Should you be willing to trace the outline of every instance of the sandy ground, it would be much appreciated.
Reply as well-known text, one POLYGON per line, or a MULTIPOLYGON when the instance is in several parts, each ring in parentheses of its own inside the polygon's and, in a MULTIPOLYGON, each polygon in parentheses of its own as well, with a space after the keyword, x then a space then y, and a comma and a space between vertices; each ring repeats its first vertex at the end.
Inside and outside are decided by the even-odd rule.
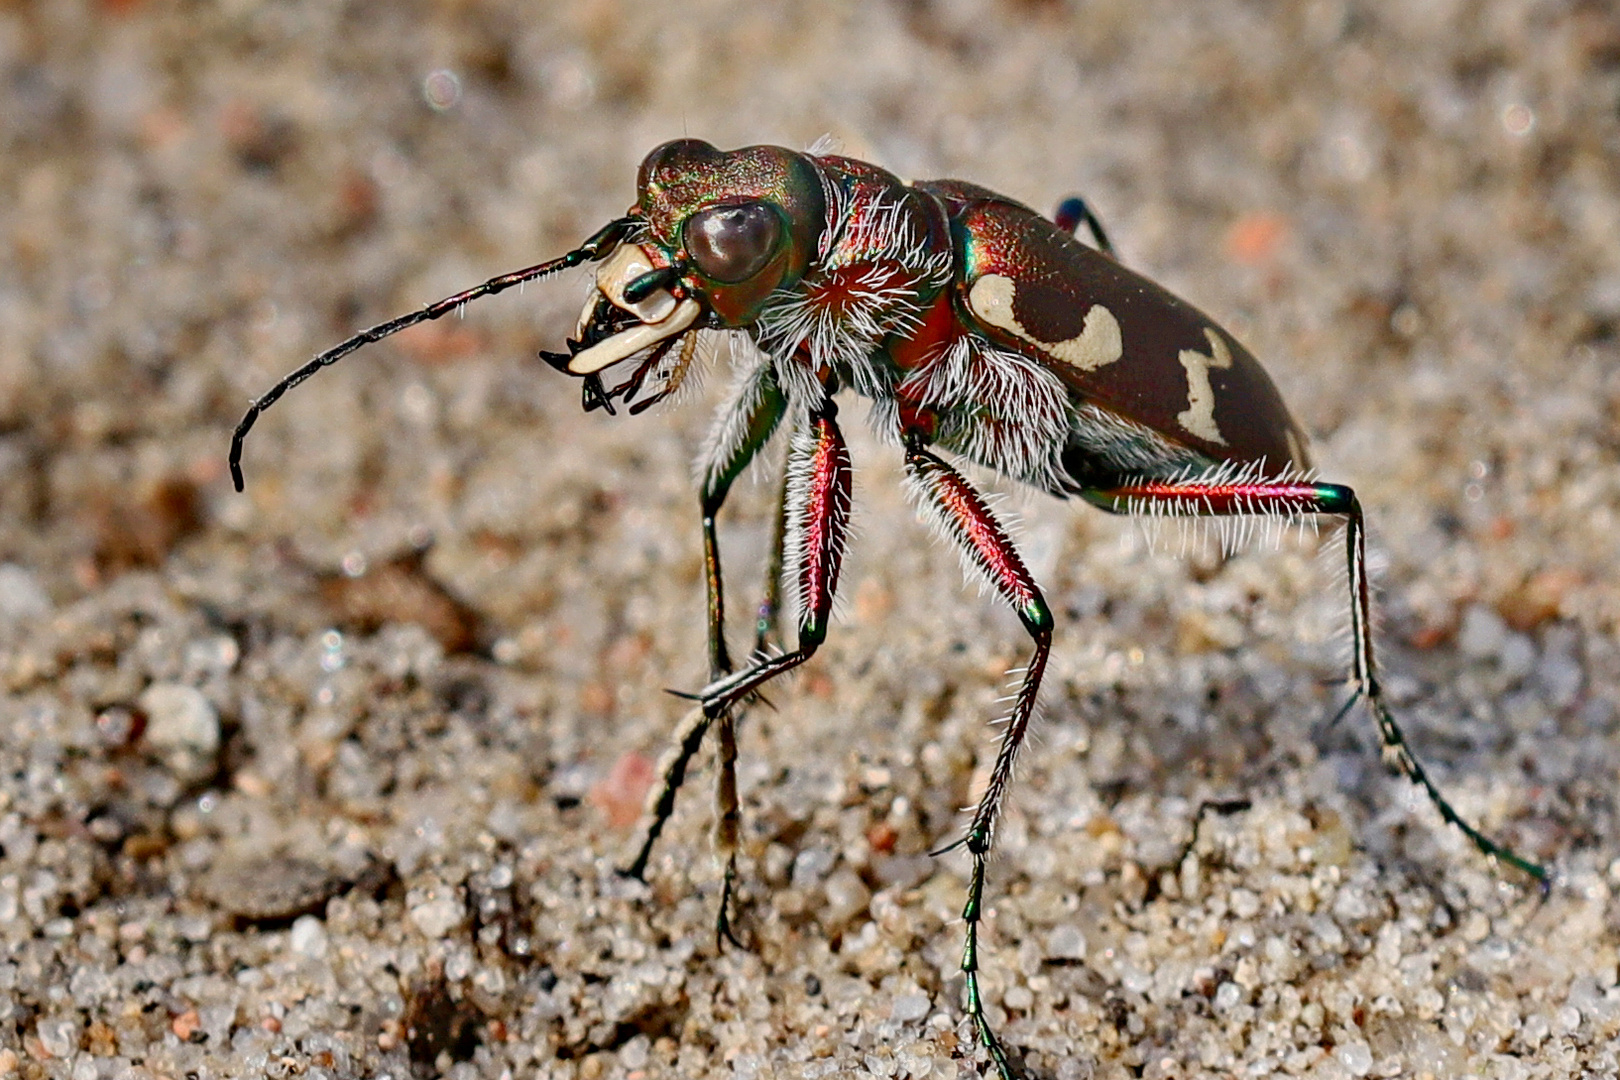
MULTIPOLYGON (((710 758, 701 761, 643 886, 617 878, 649 775, 704 668, 698 523, 689 467, 723 376, 685 404, 634 420, 580 414, 577 388, 532 358, 561 340, 586 286, 582 277, 543 286, 356 355, 283 401, 247 445, 248 493, 231 492, 223 452, 239 411, 286 369, 359 327, 565 249, 629 204, 639 158, 671 136, 806 146, 823 133, 903 175, 967 177, 1042 207, 1082 190, 1104 214, 1124 258, 1215 314, 1264 359, 1315 444, 1324 475, 1356 485, 1373 521, 1390 687, 1418 748, 1464 813, 1558 874, 1549 898, 1483 860, 1402 781, 1386 776, 1363 713, 1328 728, 1342 666, 1343 582, 1307 541, 1222 560, 1150 549, 1132 523, 1014 492, 1024 545, 1061 618, 1043 711, 993 867, 984 979, 994 1018, 1032 1076, 1615 1076, 1620 932, 1620 585, 1620 22, 1605 2, 933 2, 821 4, 10 0, 0 13, 0 1073, 57 1077, 956 1077, 976 1074, 956 971, 966 859, 924 854, 959 830, 1023 636, 1014 618, 962 585, 955 555, 931 543, 900 497, 896 456, 853 422, 858 524, 843 616, 821 656, 744 724, 744 951, 715 952, 710 758), (1200 802, 1241 797, 1251 809, 1207 817, 1188 850, 1200 802)), ((768 539, 770 482, 741 488, 723 525, 736 611, 753 602, 768 539)))

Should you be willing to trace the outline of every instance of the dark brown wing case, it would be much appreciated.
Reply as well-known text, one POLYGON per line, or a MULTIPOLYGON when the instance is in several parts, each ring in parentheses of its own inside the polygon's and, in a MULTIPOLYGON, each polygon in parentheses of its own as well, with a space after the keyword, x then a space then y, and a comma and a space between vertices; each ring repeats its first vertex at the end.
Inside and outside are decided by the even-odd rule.
POLYGON ((1245 348, 1200 311, 1106 255, 1085 246, 1025 206, 969 183, 948 180, 917 183, 916 187, 942 200, 950 220, 961 271, 956 285, 960 317, 1000 345, 1014 349, 1050 369, 1077 395, 1218 460, 1242 463, 1265 462, 1268 471, 1308 468, 1306 442, 1266 372, 1245 348))

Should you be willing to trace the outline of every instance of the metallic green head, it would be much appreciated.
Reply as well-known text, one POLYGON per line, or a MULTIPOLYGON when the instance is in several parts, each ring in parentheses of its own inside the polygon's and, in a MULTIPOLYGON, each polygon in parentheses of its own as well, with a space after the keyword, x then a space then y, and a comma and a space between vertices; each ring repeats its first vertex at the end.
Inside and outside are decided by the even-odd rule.
POLYGON ((826 223, 822 176, 810 157, 776 146, 755 146, 725 153, 698 139, 667 142, 648 154, 638 173, 638 200, 623 224, 645 222, 645 231, 612 247, 597 270, 597 289, 582 311, 576 338, 591 343, 568 358, 565 369, 576 375, 592 375, 631 356, 673 341, 692 327, 739 328, 754 324, 774 290, 797 283, 807 271, 826 223))
POLYGON ((701 140, 685 139, 664 143, 647 155, 639 169, 637 214, 646 218, 654 239, 726 326, 739 327, 752 324, 772 290, 795 283, 806 271, 824 225, 825 206, 820 174, 808 156, 775 146, 756 146, 724 152, 701 140))

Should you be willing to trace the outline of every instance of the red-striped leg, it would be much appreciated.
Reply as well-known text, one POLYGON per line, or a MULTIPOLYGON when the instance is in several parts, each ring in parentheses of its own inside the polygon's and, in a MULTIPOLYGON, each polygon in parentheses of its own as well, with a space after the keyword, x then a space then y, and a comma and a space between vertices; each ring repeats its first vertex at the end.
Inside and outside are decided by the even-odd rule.
POLYGON ((788 456, 785 516, 788 526, 785 563, 792 574, 800 596, 797 648, 780 656, 755 655, 746 668, 713 682, 699 694, 704 723, 718 721, 721 729, 721 770, 717 840, 726 865, 716 936, 734 941, 729 922, 731 892, 736 876, 736 857, 739 814, 735 782, 735 736, 732 710, 767 682, 807 661, 825 639, 847 534, 850 505, 851 470, 847 447, 836 423, 836 406, 828 399, 809 415, 806 426, 795 434, 788 456))
POLYGON ((788 457, 785 568, 792 576, 800 598, 796 649, 775 657, 755 657, 747 667, 704 688, 698 695, 706 714, 715 718, 772 679, 806 662, 825 639, 838 580, 849 521, 851 476, 849 452, 836 423, 836 406, 828 399, 810 414, 804 428, 796 432, 788 457))
POLYGON ((1337 716, 1342 716, 1359 700, 1365 701, 1377 725, 1386 761, 1423 789, 1444 820, 1460 829, 1481 853, 1530 874, 1545 891, 1551 883, 1548 870, 1485 836, 1452 808, 1412 751, 1383 696, 1378 677, 1371 630, 1371 598, 1365 551, 1365 528, 1362 510, 1354 492, 1347 486, 1298 480, 1239 480, 1228 482, 1199 482, 1195 480, 1143 480, 1085 492, 1086 500, 1114 512, 1172 517, 1242 515, 1297 517, 1308 513, 1341 516, 1346 520, 1347 571, 1351 597, 1352 661, 1350 697, 1337 716))
POLYGON ((986 863, 1019 748, 1026 737, 1051 644, 1053 619, 1035 582, 1005 532, 980 495, 949 464, 915 444, 906 452, 907 489, 933 527, 957 546, 968 571, 984 579, 1018 614, 1034 642, 1034 649, 1005 727, 990 777, 965 836, 936 854, 964 845, 973 859, 968 895, 963 914, 967 933, 960 967, 966 978, 967 1008, 979 1038, 1003 1080, 1011 1080, 1016 1075, 988 1020, 979 984, 978 930, 982 915, 986 863))
POLYGON ((781 609, 781 587, 786 536, 789 478, 784 470, 773 529, 773 536, 760 599, 755 614, 755 633, 754 656, 764 656, 773 648, 781 649, 780 613, 781 609))

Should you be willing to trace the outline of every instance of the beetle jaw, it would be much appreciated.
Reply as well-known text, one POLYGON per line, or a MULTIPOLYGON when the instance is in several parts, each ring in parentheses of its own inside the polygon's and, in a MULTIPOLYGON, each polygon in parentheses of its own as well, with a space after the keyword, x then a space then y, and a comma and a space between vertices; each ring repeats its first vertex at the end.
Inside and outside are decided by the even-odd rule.
POLYGON ((670 261, 656 247, 625 242, 599 266, 596 277, 596 289, 586 301, 576 328, 576 336, 583 339, 590 323, 597 317, 601 300, 635 317, 639 322, 574 354, 567 364, 568 373, 583 376, 597 373, 692 327, 701 313, 703 305, 691 296, 678 297, 668 288, 657 288, 633 301, 625 296, 632 283, 670 265, 670 261))
MULTIPOLYGON (((787 213, 783 242, 767 263, 743 281, 728 283, 711 280, 696 267, 683 249, 672 249, 654 236, 639 243, 623 242, 598 266, 594 290, 584 304, 576 326, 575 339, 585 341, 589 327, 605 314, 604 303, 639 320, 634 324, 575 353, 566 366, 570 375, 592 375, 692 328, 707 311, 710 324, 735 329, 753 324, 772 292, 803 275, 809 260, 806 250, 798 241, 796 224, 787 213), (660 272, 668 276, 668 282, 646 289, 660 272)), ((659 201, 656 185, 643 193, 643 203, 659 201)))

